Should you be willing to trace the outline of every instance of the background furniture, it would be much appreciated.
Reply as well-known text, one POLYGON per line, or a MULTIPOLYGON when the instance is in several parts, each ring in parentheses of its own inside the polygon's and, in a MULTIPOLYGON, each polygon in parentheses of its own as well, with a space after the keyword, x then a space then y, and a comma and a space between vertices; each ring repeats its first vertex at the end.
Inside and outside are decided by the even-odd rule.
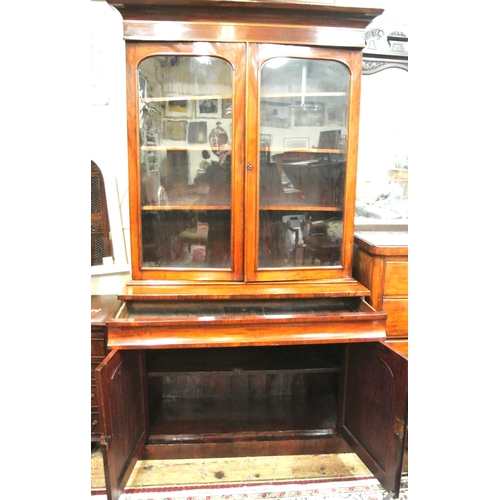
POLYGON ((106 197, 104 181, 101 171, 97 164, 91 160, 91 265, 102 265, 104 258, 109 257, 113 258, 113 250, 106 197))
POLYGON ((102 423, 99 418, 95 374, 95 370, 105 357, 107 353, 107 330, 106 321, 115 314, 120 303, 115 295, 105 295, 101 296, 93 295, 91 298, 91 442, 99 442, 103 430, 102 423))
POLYGON ((372 292, 367 300, 376 310, 388 312, 388 317, 386 325, 387 336, 391 338, 408 338, 408 231, 381 231, 374 230, 355 232, 355 259, 353 269, 353 275, 372 292))

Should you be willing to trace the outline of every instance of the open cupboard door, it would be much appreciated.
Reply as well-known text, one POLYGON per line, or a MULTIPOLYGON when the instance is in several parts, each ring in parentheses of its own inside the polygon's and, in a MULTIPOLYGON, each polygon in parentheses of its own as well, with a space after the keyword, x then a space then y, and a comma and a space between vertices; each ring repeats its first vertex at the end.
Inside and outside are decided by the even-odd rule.
POLYGON ((118 500, 136 463, 147 437, 147 420, 146 389, 144 373, 144 351, 132 351, 113 350, 96 369, 97 394, 99 405, 100 419, 103 423, 103 435, 101 440, 105 472, 107 496, 108 500, 118 500))
POLYGON ((399 494, 404 451, 406 441, 407 423, 407 402, 408 360, 382 343, 378 342, 353 344, 346 346, 342 379, 340 389, 340 402, 338 428, 340 433, 381 484, 389 493, 388 498, 397 498, 399 494))

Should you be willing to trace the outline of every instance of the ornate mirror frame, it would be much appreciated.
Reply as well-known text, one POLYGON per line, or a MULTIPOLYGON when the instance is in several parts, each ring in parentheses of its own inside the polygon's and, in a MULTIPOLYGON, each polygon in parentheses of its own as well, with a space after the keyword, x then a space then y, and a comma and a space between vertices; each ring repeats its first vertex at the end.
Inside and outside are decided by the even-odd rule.
MULTIPOLYGON (((367 171, 359 162, 366 166, 367 157, 365 149, 373 146, 371 142, 373 134, 367 144, 362 135, 367 130, 366 126, 360 130, 360 147, 358 163, 358 189, 356 199, 356 207, 355 226, 356 230, 366 229, 389 230, 396 228, 407 228, 408 221, 407 204, 408 171, 407 162, 388 164, 387 172, 382 173, 379 162, 370 176, 366 177, 367 171), (405 187, 401 197, 392 197, 394 193, 390 192, 380 192, 379 196, 370 201, 372 192, 366 190, 366 186, 373 185, 383 185, 386 181, 387 173, 391 176, 397 175, 397 179, 389 182, 405 187), (402 217, 398 218, 398 212, 402 217), (389 211, 384 209, 390 207, 389 211)), ((408 37, 398 26, 392 26, 388 29, 371 25, 364 35, 366 46, 363 53, 362 72, 364 79, 369 75, 378 74, 387 69, 401 69, 408 73, 408 56, 407 47, 408 37)), ((393 134, 388 130, 395 130, 384 126, 390 118, 388 114, 394 107, 394 103, 386 101, 393 96, 389 87, 385 94, 383 85, 379 90, 379 102, 375 103, 364 108, 365 116, 375 136, 382 138, 383 134, 393 134), (376 108, 378 115, 372 116, 376 108), (387 114, 384 110, 387 105, 387 114)), ((386 150, 394 140, 392 136, 380 143, 381 148, 386 141, 386 150)), ((405 118, 402 123, 393 121, 394 127, 400 127, 404 134, 405 118)), ((373 91, 374 87, 370 86, 370 90, 366 95, 365 99, 374 98, 373 91)), ((394 85, 400 85, 401 78, 397 78, 394 85)), ((401 151, 394 151, 395 159, 401 151)), ((361 125, 363 122, 363 108, 361 114, 361 125)), ((384 74, 386 83, 388 74, 384 74)), ((400 92, 406 92, 401 87, 400 92)))
POLYGON ((408 53, 406 49, 406 44, 408 41, 406 34, 400 31, 392 31, 389 35, 381 28, 372 28, 365 33, 366 48, 364 49, 362 70, 364 75, 373 74, 389 68, 399 68, 408 71, 408 53))

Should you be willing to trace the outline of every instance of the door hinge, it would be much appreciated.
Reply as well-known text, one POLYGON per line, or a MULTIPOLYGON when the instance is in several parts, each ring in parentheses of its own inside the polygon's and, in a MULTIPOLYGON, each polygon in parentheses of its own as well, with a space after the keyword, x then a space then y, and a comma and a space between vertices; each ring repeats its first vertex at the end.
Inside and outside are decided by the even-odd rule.
POLYGON ((394 432, 399 439, 401 439, 404 437, 404 433, 405 427, 404 421, 396 417, 395 420, 394 428, 394 432))
POLYGON ((104 434, 101 434, 100 439, 100 443, 101 447, 106 447, 104 448, 108 449, 109 439, 110 437, 104 434))

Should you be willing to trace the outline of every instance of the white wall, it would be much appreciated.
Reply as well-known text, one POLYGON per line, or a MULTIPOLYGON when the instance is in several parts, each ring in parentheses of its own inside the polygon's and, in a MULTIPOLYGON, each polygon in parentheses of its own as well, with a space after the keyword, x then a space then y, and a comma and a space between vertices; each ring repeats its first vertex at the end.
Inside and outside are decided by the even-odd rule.
POLYGON ((110 220, 115 261, 114 265, 91 266, 91 294, 114 294, 119 292, 130 276, 130 234, 128 192, 128 159, 127 152, 125 66, 125 45, 123 39, 123 31, 122 18, 118 11, 104 2, 89 2, 91 26, 90 125, 89 138, 91 159, 97 163, 103 174, 110 220))

